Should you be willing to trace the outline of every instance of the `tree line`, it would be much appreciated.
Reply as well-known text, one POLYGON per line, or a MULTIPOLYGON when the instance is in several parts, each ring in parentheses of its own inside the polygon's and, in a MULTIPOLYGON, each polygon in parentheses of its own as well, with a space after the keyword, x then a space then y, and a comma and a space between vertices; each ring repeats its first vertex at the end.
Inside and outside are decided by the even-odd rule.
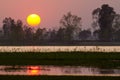
POLYGON ((83 30, 82 27, 82 22, 81 24, 82 18, 69 12, 62 17, 60 21, 60 26, 57 30, 53 29, 39 28, 35 30, 34 28, 24 25, 23 26, 23 22, 20 20, 15 21, 15 20, 10 17, 6 17, 3 21, 3 35, 1 36, 0 43, 2 45, 38 45, 50 45, 51 43, 54 44, 67 44, 65 43, 71 44, 75 44, 72 42, 90 41, 101 41, 103 42, 108 41, 106 42, 120 41, 120 14, 118 14, 115 12, 113 7, 111 7, 107 4, 103 4, 101 7, 94 10, 93 10, 92 14, 93 18, 92 28, 95 30, 91 31, 90 29, 83 30))

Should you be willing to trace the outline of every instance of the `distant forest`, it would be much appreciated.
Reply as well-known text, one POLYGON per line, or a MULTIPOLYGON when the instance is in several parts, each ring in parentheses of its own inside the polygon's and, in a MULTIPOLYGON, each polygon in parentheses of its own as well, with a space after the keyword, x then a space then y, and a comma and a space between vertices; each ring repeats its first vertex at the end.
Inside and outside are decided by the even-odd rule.
POLYGON ((22 21, 20 20, 15 21, 15 20, 10 17, 6 17, 3 21, 3 24, 2 29, 0 32, 0 45, 8 45, 12 46, 16 45, 20 46, 25 45, 74 45, 74 44, 78 45, 83 42, 120 42, 120 14, 118 14, 115 12, 113 7, 111 7, 107 4, 103 4, 100 8, 94 9, 92 13, 91 12, 93 19, 93 23, 91 23, 92 25, 93 30, 89 29, 84 30, 84 29, 80 28, 82 27, 82 22, 81 24, 82 18, 69 12, 62 17, 60 21, 60 26, 57 30, 55 29, 49 29, 49 30, 45 28, 41 29, 41 28, 34 29, 34 28, 24 25, 22 21))

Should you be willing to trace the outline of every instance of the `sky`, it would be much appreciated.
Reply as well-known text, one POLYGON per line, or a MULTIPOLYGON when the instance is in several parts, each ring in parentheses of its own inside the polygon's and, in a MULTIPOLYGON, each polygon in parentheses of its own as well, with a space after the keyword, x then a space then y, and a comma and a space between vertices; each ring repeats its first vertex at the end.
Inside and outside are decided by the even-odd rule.
POLYGON ((28 24, 26 22, 26 17, 30 14, 35 13, 39 15, 40 15, 42 20, 40 25, 39 26, 39 27, 44 28, 57 28, 61 25, 59 23, 62 16, 68 12, 72 12, 71 13, 76 15, 82 18, 82 26, 84 29, 89 28, 91 28, 92 18, 92 14, 91 14, 93 10, 99 7, 101 7, 102 4, 108 4, 112 7, 114 7, 115 11, 118 13, 120 13, 120 0, 0 0, 0 26, 2 26, 2 22, 5 17, 11 17, 15 19, 15 20, 20 19, 22 20, 24 24, 28 24))

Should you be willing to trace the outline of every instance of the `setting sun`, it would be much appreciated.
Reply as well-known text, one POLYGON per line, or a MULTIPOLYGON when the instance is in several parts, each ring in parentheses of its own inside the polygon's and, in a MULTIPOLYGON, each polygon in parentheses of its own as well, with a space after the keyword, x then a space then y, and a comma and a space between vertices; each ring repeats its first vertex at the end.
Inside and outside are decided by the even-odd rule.
POLYGON ((30 14, 29 16, 28 14, 27 21, 28 25, 35 27, 39 25, 41 21, 41 19, 39 15, 35 14, 30 14))

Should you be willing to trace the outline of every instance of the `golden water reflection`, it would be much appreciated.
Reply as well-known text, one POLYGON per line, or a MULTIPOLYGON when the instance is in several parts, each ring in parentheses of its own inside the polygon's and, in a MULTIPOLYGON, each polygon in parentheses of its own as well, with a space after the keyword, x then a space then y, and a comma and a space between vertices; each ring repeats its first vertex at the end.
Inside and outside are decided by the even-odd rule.
POLYGON ((40 75, 40 66, 28 66, 27 69, 28 75, 40 75))

